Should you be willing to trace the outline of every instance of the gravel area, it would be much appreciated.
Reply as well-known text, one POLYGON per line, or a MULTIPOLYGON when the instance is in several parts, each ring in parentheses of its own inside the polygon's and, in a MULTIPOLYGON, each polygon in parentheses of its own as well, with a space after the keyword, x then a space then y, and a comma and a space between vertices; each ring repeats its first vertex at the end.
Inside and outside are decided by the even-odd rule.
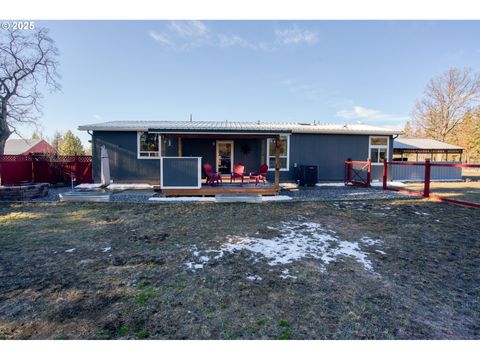
POLYGON ((351 200, 372 200, 399 199, 412 198, 412 196, 393 191, 384 190, 376 188, 365 188, 346 186, 340 186, 336 187, 332 186, 317 186, 313 187, 294 189, 282 189, 280 194, 290 196, 295 201, 310 201, 351 200))
MULTIPOLYGON (((329 201, 336 200, 340 201, 361 200, 403 199, 416 197, 392 191, 387 191, 377 188, 363 188, 346 186, 316 186, 312 187, 287 189, 281 189, 280 195, 285 195, 291 197, 293 201, 329 201)), ((112 193, 111 202, 124 202, 147 203, 149 198, 155 196, 162 196, 152 190, 125 190, 112 193)), ((66 192, 71 191, 71 187, 59 187, 57 188, 50 188, 48 196, 29 200, 33 202, 50 202, 59 201, 59 194, 66 192)))

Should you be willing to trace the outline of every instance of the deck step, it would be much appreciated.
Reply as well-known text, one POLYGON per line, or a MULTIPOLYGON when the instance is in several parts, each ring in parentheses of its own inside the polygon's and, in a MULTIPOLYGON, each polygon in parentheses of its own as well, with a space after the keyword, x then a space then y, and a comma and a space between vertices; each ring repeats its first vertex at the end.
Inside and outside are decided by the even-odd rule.
POLYGON ((74 192, 68 192, 59 194, 60 200, 64 202, 68 201, 89 202, 109 202, 111 198, 111 194, 106 193, 102 192, 94 192, 96 191, 88 192, 84 191, 78 192, 72 191, 74 192))
POLYGON ((215 201, 218 202, 230 203, 233 202, 242 202, 255 203, 262 202, 262 195, 256 194, 218 194, 216 195, 215 196, 215 201))

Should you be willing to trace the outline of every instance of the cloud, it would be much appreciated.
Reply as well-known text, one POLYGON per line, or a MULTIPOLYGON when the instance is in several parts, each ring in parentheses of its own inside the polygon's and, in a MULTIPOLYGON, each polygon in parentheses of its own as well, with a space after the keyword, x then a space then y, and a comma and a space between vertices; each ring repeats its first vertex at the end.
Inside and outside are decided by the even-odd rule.
POLYGON ((271 51, 282 47, 303 44, 315 44, 318 40, 318 33, 295 25, 289 28, 285 28, 275 29, 271 35, 271 39, 267 40, 249 40, 239 34, 216 32, 204 22, 198 21, 171 21, 166 25, 162 31, 149 30, 148 34, 153 40, 162 45, 171 47, 177 50, 187 50, 198 47, 205 46, 226 48, 231 47, 240 47, 255 50, 271 51))
POLYGON ((313 44, 318 42, 318 33, 307 29, 301 28, 295 25, 293 27, 281 29, 275 29, 274 34, 275 32, 276 43, 285 45, 306 43, 307 44, 313 44))
POLYGON ((356 119, 374 120, 393 121, 404 121, 408 120, 409 116, 404 116, 385 113, 379 110, 371 109, 366 108, 361 106, 353 106, 353 109, 349 110, 344 109, 344 110, 337 111, 336 116, 342 118, 351 120, 356 119))

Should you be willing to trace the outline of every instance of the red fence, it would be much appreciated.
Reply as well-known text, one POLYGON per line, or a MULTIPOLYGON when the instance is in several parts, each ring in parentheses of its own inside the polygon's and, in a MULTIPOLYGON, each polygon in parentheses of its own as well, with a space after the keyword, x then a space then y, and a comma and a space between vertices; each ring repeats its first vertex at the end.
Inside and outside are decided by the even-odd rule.
POLYGON ((391 190, 406 193, 421 196, 435 200, 450 202, 452 203, 480 208, 480 204, 454 199, 444 197, 436 196, 430 194, 431 170, 432 167, 445 167, 468 168, 480 168, 480 165, 464 164, 458 163, 454 164, 436 163, 431 163, 429 159, 424 162, 404 162, 384 161, 383 176, 383 190, 391 190), (388 175, 389 165, 412 166, 422 166, 425 168, 424 179, 424 185, 422 193, 404 189, 398 189, 388 186, 388 175))
POLYGON ((371 179, 371 161, 360 161, 347 160, 345 163, 345 171, 344 175, 345 185, 351 185, 365 187, 370 187, 371 179))
POLYGON ((92 172, 92 160, 91 156, 53 156, 47 155, 43 156, 29 155, 2 155, 0 158, 0 185, 17 185, 24 182, 37 183, 43 182, 53 184, 59 183, 70 184, 73 175, 76 183, 93 183, 92 172))

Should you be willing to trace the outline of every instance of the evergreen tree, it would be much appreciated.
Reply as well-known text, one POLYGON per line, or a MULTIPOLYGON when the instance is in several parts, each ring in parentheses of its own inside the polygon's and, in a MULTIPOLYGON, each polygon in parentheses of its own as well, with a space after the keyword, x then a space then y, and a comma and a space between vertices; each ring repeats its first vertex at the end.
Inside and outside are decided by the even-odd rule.
POLYGON ((80 139, 76 136, 69 130, 65 134, 62 139, 59 146, 59 155, 84 155, 85 151, 82 144, 80 139))

